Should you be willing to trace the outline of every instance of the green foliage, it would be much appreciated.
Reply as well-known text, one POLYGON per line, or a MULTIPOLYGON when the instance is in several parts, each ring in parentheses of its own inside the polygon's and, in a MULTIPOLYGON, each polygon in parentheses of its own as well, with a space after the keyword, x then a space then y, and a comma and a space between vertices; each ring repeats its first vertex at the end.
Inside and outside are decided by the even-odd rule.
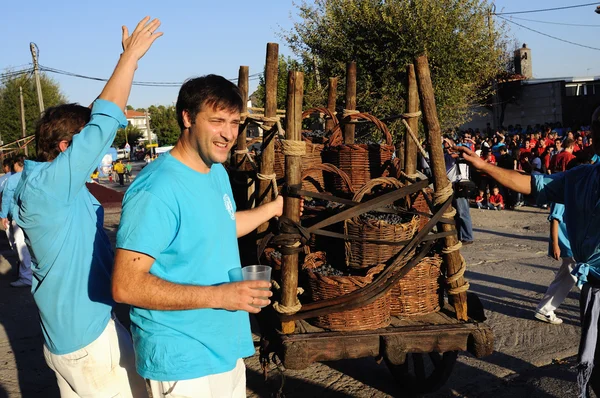
MULTIPOLYGON (((285 109, 286 105, 287 91, 287 84, 289 71, 299 71, 304 72, 304 86, 305 90, 304 99, 304 107, 322 106, 327 99, 327 94, 326 89, 319 88, 315 77, 314 68, 312 65, 302 63, 290 57, 285 57, 280 54, 278 62, 277 99, 277 109, 285 109)), ((253 106, 258 107, 264 107, 265 101, 265 79, 263 74, 259 79, 259 84, 256 91, 253 94, 254 99, 253 106)))
MULTIPOLYGON (((298 7, 300 19, 291 31, 282 34, 304 65, 313 64, 316 59, 323 87, 327 77, 344 76, 347 62, 353 60, 357 62, 357 109, 382 117, 402 113, 405 109, 405 93, 406 66, 424 52, 428 55, 440 122, 443 128, 455 127, 467 121, 470 115, 469 105, 483 103, 488 95, 489 82, 502 68, 502 58, 506 45, 503 25, 494 26, 490 19, 490 5, 484 0, 316 0, 302 2, 298 7)), ((338 104, 343 103, 344 84, 342 79, 338 91, 338 104)))
MULTIPOLYGON (((36 124, 40 114, 34 77, 27 75, 21 75, 14 77, 5 79, 0 81, 0 133, 5 144, 9 143, 21 138, 22 134, 20 108, 19 87, 22 87, 23 91, 24 106, 25 110, 26 134, 30 135, 34 133, 36 124)), ((40 77, 44 102, 46 108, 66 103, 66 99, 60 91, 58 84, 43 73, 40 77)))
POLYGON ((166 146, 175 145, 180 135, 180 129, 177 122, 176 110, 174 106, 168 106, 166 107, 162 105, 156 106, 153 105, 149 107, 148 111, 150 115, 150 127, 153 133, 157 135, 158 142, 160 146, 166 146))
POLYGON ((119 129, 117 132, 112 146, 119 148, 124 148, 126 142, 128 142, 133 148, 138 142, 138 140, 144 136, 143 132, 137 127, 131 124, 127 124, 129 125, 124 129, 119 129), (127 141, 126 141, 125 136, 127 136, 127 141))

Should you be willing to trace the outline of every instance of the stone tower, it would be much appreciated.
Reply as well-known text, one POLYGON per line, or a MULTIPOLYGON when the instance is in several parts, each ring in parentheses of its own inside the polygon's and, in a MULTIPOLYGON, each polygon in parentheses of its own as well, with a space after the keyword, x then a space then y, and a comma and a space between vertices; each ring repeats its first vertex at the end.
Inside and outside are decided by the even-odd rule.
POLYGON ((532 68, 531 49, 526 46, 526 44, 523 44, 522 48, 515 50, 514 54, 514 58, 515 72, 522 75, 527 79, 533 78, 532 68))

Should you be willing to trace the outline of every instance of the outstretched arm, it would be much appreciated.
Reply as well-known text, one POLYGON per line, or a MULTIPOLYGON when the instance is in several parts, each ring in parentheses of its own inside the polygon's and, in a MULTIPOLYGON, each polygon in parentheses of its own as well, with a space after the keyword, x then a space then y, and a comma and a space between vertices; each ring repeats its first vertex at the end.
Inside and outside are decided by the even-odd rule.
POLYGON ((531 176, 519 172, 514 170, 509 170, 498 167, 487 162, 479 157, 472 151, 465 147, 455 147, 455 150, 461 153, 463 157, 467 162, 478 170, 489 175, 500 184, 507 188, 527 195, 531 193, 531 176))

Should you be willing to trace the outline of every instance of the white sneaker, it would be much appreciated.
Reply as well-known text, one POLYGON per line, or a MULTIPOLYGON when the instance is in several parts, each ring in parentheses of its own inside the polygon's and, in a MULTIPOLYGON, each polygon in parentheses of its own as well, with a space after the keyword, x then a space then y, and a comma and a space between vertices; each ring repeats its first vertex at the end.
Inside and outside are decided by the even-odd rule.
POLYGON ((535 318, 541 321, 548 323, 557 325, 563 323, 562 319, 557 317, 553 312, 549 314, 545 315, 539 312, 535 312, 535 318))
POLYGON ((19 280, 10 283, 10 286, 18 288, 21 287, 31 287, 31 282, 23 279, 17 279, 19 280))

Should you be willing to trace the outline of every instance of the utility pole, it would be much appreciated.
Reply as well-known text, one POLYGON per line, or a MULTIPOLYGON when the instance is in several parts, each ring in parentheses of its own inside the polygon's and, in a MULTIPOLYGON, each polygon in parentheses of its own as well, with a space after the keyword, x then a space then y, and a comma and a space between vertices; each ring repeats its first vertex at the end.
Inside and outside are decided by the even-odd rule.
POLYGON ((37 50, 37 46, 32 41, 30 44, 30 49, 32 56, 34 68, 34 72, 38 101, 40 113, 41 115, 45 109, 44 105, 41 85, 39 73, 39 68, 37 50))
POLYGON ((145 116, 146 126, 148 137, 148 142, 150 150, 150 154, 152 155, 152 133, 150 129, 149 120, 149 115, 147 109, 145 112, 145 116))
MULTIPOLYGON (((26 138, 26 130, 25 115, 25 111, 24 104, 22 87, 21 86, 19 87, 20 105, 21 120, 22 134, 22 138, 26 138)), ((28 156, 28 149, 26 144, 24 150, 25 156, 28 156)))

